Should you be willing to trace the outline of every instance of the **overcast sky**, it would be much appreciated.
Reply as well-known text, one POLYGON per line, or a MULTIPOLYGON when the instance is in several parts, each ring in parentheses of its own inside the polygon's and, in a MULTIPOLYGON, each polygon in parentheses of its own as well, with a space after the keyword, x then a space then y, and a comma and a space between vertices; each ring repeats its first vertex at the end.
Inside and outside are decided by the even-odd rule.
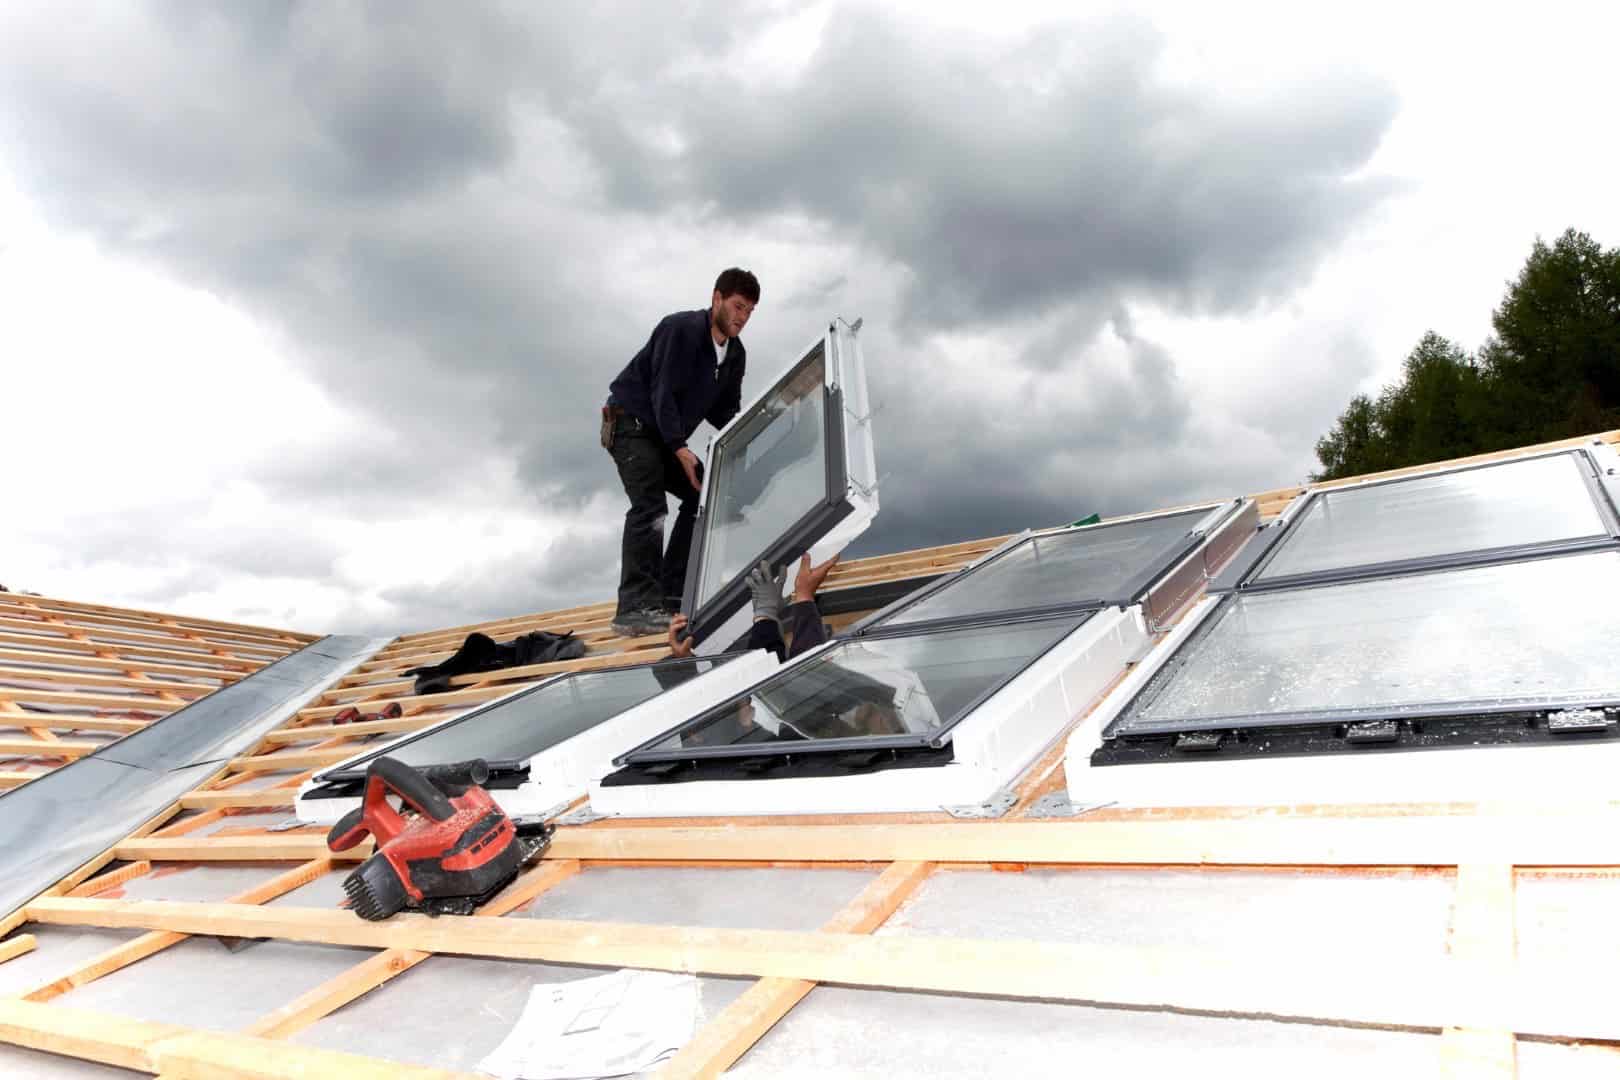
POLYGON ((1533 240, 1575 226, 1620 245, 1612 49, 1620 31, 1614 5, 1342 5, 1136 5, 1081 11, 1075 5, 639 4, 32 4, 15 0, 0 9, 0 422, 7 451, 0 583, 62 597, 322 631, 396 633, 611 598, 624 497, 594 429, 606 385, 664 313, 705 305, 715 273, 733 263, 756 271, 764 297, 746 332, 753 390, 835 315, 864 318, 884 510, 852 555, 897 550, 1291 484, 1314 466, 1312 447, 1353 393, 1384 382, 1427 328, 1475 348, 1533 240))

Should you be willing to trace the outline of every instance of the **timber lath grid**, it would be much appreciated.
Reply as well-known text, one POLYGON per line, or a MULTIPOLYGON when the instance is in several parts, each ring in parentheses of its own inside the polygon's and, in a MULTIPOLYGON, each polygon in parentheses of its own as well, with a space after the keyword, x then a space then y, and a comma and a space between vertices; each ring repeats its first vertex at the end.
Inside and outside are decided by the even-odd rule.
MULTIPOLYGON (((1064 787, 1060 739, 1019 781, 1015 810, 999 821, 962 822, 937 814, 598 822, 560 828, 548 855, 471 918, 401 916, 370 924, 346 911, 264 907, 267 902, 369 855, 369 846, 334 855, 319 828, 202 830, 254 809, 284 810, 310 770, 356 753, 357 741, 427 724, 551 672, 651 659, 662 643, 618 640, 600 631, 611 609, 600 605, 399 638, 217 777, 0 926, 0 935, 30 924, 136 928, 146 933, 17 998, 0 999, 0 1041, 168 1076, 431 1077, 465 1075, 291 1044, 286 1039, 437 953, 754 977, 758 982, 711 1020, 659 1075, 714 1076, 732 1065, 820 982, 862 987, 975 994, 1439 1032, 1444 1076, 1514 1076, 1518 1038, 1620 1043, 1620 1017, 1578 972, 1515 952, 1515 881, 1525 873, 1614 874, 1620 865, 1620 815, 1611 803, 1596 807, 1418 806, 1099 811, 1065 821, 1028 818, 1033 802, 1064 787), (1363 873, 1377 868, 1436 870, 1455 876, 1446 958, 1415 961, 1397 973, 1341 964, 1326 974, 1286 943, 1237 955, 1182 949, 873 934, 932 875, 1053 868, 1079 873, 1126 867, 1193 869, 1215 889, 1224 871, 1363 873), (813 933, 533 919, 495 923, 568 879, 597 868, 672 866, 880 868, 870 885, 813 933), (54 999, 199 934, 346 945, 374 950, 368 958, 234 1033, 147 1022, 52 1003, 54 999), (413 699, 401 671, 446 656, 470 629, 510 635, 537 628, 572 629, 591 636, 584 660, 464 677, 451 694, 413 699), (259 863, 268 879, 222 903, 109 899, 124 883, 185 862, 259 863), (391 700, 403 704, 400 720, 334 727, 329 718, 353 703, 370 712, 391 700), (268 779, 271 787, 249 792, 241 785, 268 779)), ((896 557, 949 570, 996 546, 992 541, 896 557)), ((1620 941, 1608 928, 1593 926, 1591 963, 1605 970, 1620 941)), ((34 943, 26 931, 0 943, 0 961, 26 953, 34 943)), ((1277 514, 1301 488, 1257 495, 1268 517, 1277 514)), ((878 577, 885 560, 863 560, 842 569, 878 577)))
POLYGON ((167 615, 10 592, 0 594, 0 789, 14 788, 95 751, 317 640, 317 636, 220 621, 167 615))

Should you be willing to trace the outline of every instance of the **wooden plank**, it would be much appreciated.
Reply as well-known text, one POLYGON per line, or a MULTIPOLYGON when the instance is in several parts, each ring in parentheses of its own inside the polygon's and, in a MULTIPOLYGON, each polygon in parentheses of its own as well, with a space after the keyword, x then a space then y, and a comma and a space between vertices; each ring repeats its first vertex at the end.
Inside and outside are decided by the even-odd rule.
POLYGON ((33 951, 37 944, 36 938, 30 934, 22 934, 0 942, 0 964, 33 951))
POLYGON ((179 802, 181 808, 204 810, 230 808, 290 808, 294 806, 297 794, 296 788, 278 786, 249 791, 197 791, 181 796, 179 802))
MULTIPOLYGON (((1258 818, 1151 821, 1065 821, 843 825, 766 825, 563 827, 556 832, 547 857, 600 861, 749 862, 914 862, 1116 865, 1392 866, 1452 866, 1472 862, 1508 862, 1518 866, 1620 866, 1620 814, 1599 811, 1553 819, 1543 816, 1439 816, 1258 818)), ((132 839, 114 847, 118 858, 130 860, 286 860, 316 857, 324 852, 322 837, 250 836, 193 840, 132 839)))
POLYGON ((201 681, 233 681, 241 676, 239 672, 138 660, 131 658, 44 652, 36 650, 10 649, 0 648, 0 659, 33 664, 54 664, 99 670, 139 671, 148 674, 168 675, 195 679, 201 681))
MULTIPOLYGON (((1499 863, 1470 863, 1459 866, 1450 945, 1452 957, 1482 980, 1499 979, 1511 973, 1516 956, 1515 936, 1514 867, 1499 863)), ((1442 1032, 1441 1073, 1448 1080, 1462 1080, 1476 1077, 1509 1080, 1516 1076, 1516 1042, 1512 1031, 1449 1027, 1442 1032)))
MULTIPOLYGON (((107 628, 123 631, 155 630, 190 640, 203 641, 239 652, 276 658, 302 647, 302 642, 282 642, 259 635, 242 634, 232 631, 189 628, 162 618, 139 619, 75 612, 68 621, 75 628, 98 634, 107 628)), ((36 614, 46 613, 10 602, 0 595, 0 611, 22 614, 32 611, 36 614)))
MULTIPOLYGON (((91 715, 30 712, 26 714, 28 726, 60 731, 80 730, 127 734, 144 728, 150 721, 116 717, 103 717, 91 715)), ((168 706, 160 702, 165 712, 168 706)))
POLYGON ((14 998, 0 998, 0 1041, 24 1047, 151 1073, 159 1072, 147 1047, 183 1033, 184 1029, 174 1025, 159 1024, 95 1012, 33 1003, 14 998))
POLYGON ((6 667, 0 667, 0 683, 11 685, 19 683, 46 683, 78 686, 88 689, 142 689, 173 694, 192 699, 212 693, 217 687, 183 683, 55 670, 6 667))
POLYGON ((0 790, 8 790, 22 785, 43 775, 47 775, 50 770, 41 770, 37 772, 0 771, 0 790))
POLYGON ((487 701, 510 693, 521 687, 514 686, 480 687, 448 691, 437 694, 419 696, 411 695, 393 698, 373 698, 341 704, 307 707, 299 711, 298 716, 303 719, 329 719, 350 707, 358 708, 362 713, 377 711, 391 702, 397 702, 408 711, 413 708, 443 708, 487 701))
MULTIPOLYGON (((246 1034, 269 1038, 286 1038, 428 958, 431 953, 409 949, 389 948, 306 993, 287 1005, 262 1018, 245 1030, 246 1034)), ((478 911, 480 917, 500 917, 520 907, 555 885, 577 874, 581 867, 577 861, 565 860, 556 862, 548 861, 523 875, 478 911)))
MULTIPOLYGON (((39 756, 59 757, 74 759, 92 753, 107 744, 100 742, 77 740, 48 740, 8 737, 0 736, 0 755, 39 756)), ((0 715, 0 722, 10 721, 10 716, 0 715)))
POLYGON ((1468 862, 1508 862, 1520 866, 1620 866, 1619 814, 1598 811, 1565 817, 1488 815, 1141 821, 1010 821, 975 823, 880 824, 573 827, 559 829, 549 854, 590 860, 716 860, 991 862, 1181 865, 1453 866, 1468 862))
POLYGON ((133 709, 165 715, 176 707, 176 703, 164 701, 155 696, 118 695, 77 691, 51 691, 15 688, 7 688, 6 696, 16 701, 44 705, 87 705, 112 710, 126 710, 133 709))
MULTIPOLYGON (((252 661, 227 659, 210 652, 178 648, 150 647, 127 644, 118 651, 120 658, 150 657, 159 660, 183 661, 185 667, 195 666, 210 673, 210 677, 237 677, 264 665, 252 661)), ((76 655, 94 656, 112 647, 109 643, 80 640, 70 636, 55 636, 74 629, 51 623, 29 624, 37 632, 26 634, 0 632, 0 643, 28 646, 32 648, 58 650, 76 655)), ((190 644, 182 640, 166 641, 167 646, 181 646, 190 644)), ((15 624, 9 624, 0 619, 0 626, 15 624)))
MULTIPOLYGON (((35 987, 22 995, 25 1000, 40 1002, 49 1001, 71 990, 94 981, 185 940, 187 934, 155 930, 114 947, 58 978, 35 987)), ((257 905, 300 888, 328 872, 333 864, 329 859, 314 859, 223 901, 226 905, 257 905)))
POLYGON ((70 890, 66 895, 75 896, 95 896, 122 885, 151 871, 151 863, 145 860, 141 860, 97 876, 70 890))
POLYGON ((272 754, 245 756, 232 759, 228 765, 233 772, 255 772, 303 769, 333 764, 354 756, 368 748, 358 744, 347 747, 338 747, 297 751, 284 751, 272 754))
POLYGON ((263 741, 272 745, 281 745, 322 740, 339 737, 414 731, 443 721, 448 716, 421 714, 371 721, 359 721, 344 725, 313 725, 280 729, 266 734, 263 741))
POLYGON ((200 629, 211 628, 240 631, 297 641, 306 644, 318 640, 320 636, 254 625, 189 616, 173 616, 136 609, 89 603, 33 594, 9 594, 15 601, 35 609, 49 611, 63 617, 69 617, 81 613, 108 615, 124 615, 151 620, 172 619, 187 627, 200 629))
MULTIPOLYGON (((660 1080, 694 1077, 714 1077, 725 1071, 814 988, 815 983, 805 980, 778 978, 762 978, 712 1020, 657 1073, 660 1080)), ((932 871, 932 863, 893 863, 825 926, 823 931, 869 934, 882 925, 932 871)))
POLYGON ((0 1041, 20 1046, 182 1080, 308 1080, 315 1077, 341 1077, 345 1080, 488 1080, 472 1074, 450 1072, 250 1037, 136 1020, 97 1011, 0 998, 0 1041))
POLYGON ((330 855, 339 862, 361 861, 372 852, 371 841, 366 841, 353 850, 337 853, 330 853, 323 834, 278 834, 261 836, 130 838, 112 848, 114 857, 127 860, 146 859, 153 861, 296 861, 330 855))
POLYGON ((196 903, 44 898, 28 906, 29 918, 42 923, 149 929, 542 961, 603 967, 632 967, 730 976, 779 977, 879 988, 1105 1003, 1131 1007, 1192 1010, 1358 1024, 1499 1030, 1557 1038, 1620 1040, 1620 1014, 1565 968, 1516 966, 1508 977, 1487 979, 1450 959, 1411 959, 1393 981, 1383 957, 1338 958, 1329 966, 1305 948, 1220 952, 1160 947, 964 939, 918 935, 869 935, 682 927, 534 919, 521 920, 403 914, 377 924, 343 911, 196 903))

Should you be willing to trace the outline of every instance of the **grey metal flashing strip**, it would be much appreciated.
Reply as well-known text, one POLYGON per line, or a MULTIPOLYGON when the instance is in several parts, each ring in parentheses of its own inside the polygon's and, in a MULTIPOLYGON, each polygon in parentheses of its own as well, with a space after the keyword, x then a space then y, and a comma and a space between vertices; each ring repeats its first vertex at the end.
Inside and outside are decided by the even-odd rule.
POLYGON ((1286 529, 1275 521, 1260 525, 1254 535, 1225 568, 1211 581, 1206 590, 1210 594, 1220 594, 1235 591, 1245 580, 1254 568, 1286 534, 1286 529))
POLYGON ((218 770, 221 762, 245 750, 377 650, 389 639, 326 637, 192 703, 121 740, 0 796, 0 917, 13 912, 59 880, 100 855, 218 770))

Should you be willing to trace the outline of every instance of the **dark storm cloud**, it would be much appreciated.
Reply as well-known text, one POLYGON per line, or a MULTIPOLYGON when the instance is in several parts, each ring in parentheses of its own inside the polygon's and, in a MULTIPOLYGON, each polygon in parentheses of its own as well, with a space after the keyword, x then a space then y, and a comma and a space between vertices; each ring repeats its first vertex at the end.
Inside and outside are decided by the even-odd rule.
POLYGON ((1036 28, 1010 43, 930 35, 890 16, 844 9, 835 13, 800 79, 759 90, 675 55, 652 77, 624 86, 611 68, 596 76, 579 64, 556 92, 560 108, 607 174, 610 193, 640 210, 678 204, 710 207, 714 215, 803 212, 899 263, 912 273, 905 311, 920 328, 1013 317, 1082 295, 1148 294, 1208 310, 1238 309, 1295 287, 1303 274, 1388 188, 1350 175, 1369 158, 1395 113, 1392 92, 1367 78, 1326 75, 1314 85, 1285 87, 1249 105, 1226 105, 1206 87, 1172 85, 1160 71, 1164 41, 1146 22, 1119 17, 1036 28))
MULTIPOLYGON (((751 390, 832 313, 867 316, 886 503, 867 550, 913 546, 1168 501, 1197 481, 1112 465, 1145 432, 1174 441, 1193 410, 1168 353, 1132 328, 1129 306, 1143 300, 1185 310, 1235 313, 1290 293, 1384 192, 1357 176, 1394 115, 1387 87, 1334 72, 1237 106, 1211 87, 1178 84, 1163 73, 1164 41, 1147 23, 1126 16, 1043 26, 1008 41, 927 30, 881 10, 836 9, 793 78, 742 76, 748 40, 786 16, 770 5, 549 7, 384 4, 172 5, 104 10, 97 20, 63 20, 50 8, 0 17, 0 141, 9 171, 52 221, 225 297, 280 332, 301 364, 358 417, 346 445, 263 465, 253 477, 276 499, 380 507, 400 499, 426 502, 500 460, 514 462, 534 503, 565 512, 615 484, 591 420, 609 379, 666 311, 701 304, 717 268, 758 254, 766 300, 749 332, 751 390), (982 327, 1022 343, 997 370, 938 376, 931 334, 982 327), (982 379, 1028 379, 1030 397, 987 416, 982 379), (1100 341, 1113 348, 1107 364, 1087 349, 1100 341)), ((396 589, 391 604, 455 621, 560 602, 581 579, 611 583, 617 553, 594 543, 573 575, 495 567, 488 581, 396 589)), ((1347 395, 1351 381, 1315 373, 1327 397, 1347 395)), ((332 559, 312 537, 311 573, 332 559)))

